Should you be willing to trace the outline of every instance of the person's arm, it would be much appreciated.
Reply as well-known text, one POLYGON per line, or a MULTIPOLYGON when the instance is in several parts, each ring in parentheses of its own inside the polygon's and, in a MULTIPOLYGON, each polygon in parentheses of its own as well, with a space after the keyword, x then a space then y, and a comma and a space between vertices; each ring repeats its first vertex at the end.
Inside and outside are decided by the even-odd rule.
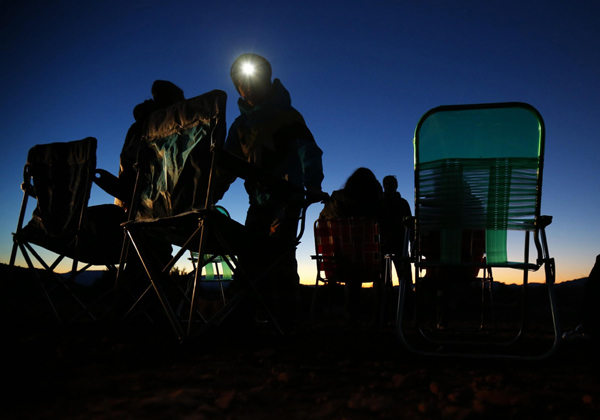
MULTIPOLYGON (((236 175, 217 165, 215 173, 214 188, 214 196, 213 196, 215 203, 221 199, 229 188, 230 185, 237 179, 236 175)), ((226 141, 223 147, 225 151, 239 157, 243 157, 243 151, 242 151, 238 135, 237 126, 234 122, 230 128, 226 141)))
POLYGON ((340 208, 340 200, 343 194, 339 191, 333 191, 330 197, 324 201, 324 207, 320 213, 319 218, 324 219, 341 217, 345 216, 343 209, 340 208))
POLYGON ((314 192, 321 192, 321 183, 324 177, 323 173, 322 158, 322 151, 311 136, 309 139, 301 138, 297 140, 298 146, 298 151, 303 171, 303 179, 305 188, 309 191, 314 192))
MULTIPOLYGON (((407 200, 403 198, 401 198, 402 209, 402 219, 403 219, 407 217, 412 217, 412 214, 410 206, 407 200)), ((414 240, 414 234, 415 236, 414 228, 410 229, 410 235, 409 239, 411 245, 412 244, 414 240)))

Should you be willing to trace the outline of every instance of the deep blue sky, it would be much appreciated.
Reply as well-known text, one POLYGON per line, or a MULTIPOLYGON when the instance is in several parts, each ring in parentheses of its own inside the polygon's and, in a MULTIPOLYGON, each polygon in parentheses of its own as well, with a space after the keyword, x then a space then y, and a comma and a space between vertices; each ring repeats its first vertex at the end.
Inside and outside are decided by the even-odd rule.
MULTIPOLYGON (((380 180, 389 173, 398 176, 401 192, 413 206, 413 131, 421 115, 437 105, 514 101, 528 102, 541 112, 547 127, 546 164, 541 213, 555 216, 548 230, 551 256, 556 258, 558 279, 565 280, 587 276, 600 249, 598 181, 600 177, 598 140, 600 44, 600 2, 594 0, 570 1, 434 1, 430 0, 325 2, 239 1, 208 2, 108 1, 2 1, 0 27, 2 56, 0 106, 1 113, 0 138, 5 151, 3 155, 0 226, 0 263, 8 260, 22 195, 19 186, 28 149, 39 143, 76 140, 89 136, 98 138, 98 167, 117 173, 118 158, 126 132, 133 120, 132 108, 150 96, 150 86, 155 79, 172 80, 189 98, 217 88, 228 92, 228 123, 237 117, 237 94, 229 78, 229 66, 240 53, 253 52, 269 58, 274 73, 291 92, 293 105, 301 112, 324 153, 325 191, 339 189, 353 170, 363 165, 372 169, 380 180)), ((236 220, 243 221, 248 200, 238 180, 222 201, 236 220)), ((315 272, 309 256, 313 251, 312 229, 308 230, 298 254, 303 281, 312 281, 315 272)), ((111 202, 111 198, 96 188, 92 195, 92 204, 111 202)), ((309 223, 315 220, 322 206, 314 205, 309 213, 309 223)))

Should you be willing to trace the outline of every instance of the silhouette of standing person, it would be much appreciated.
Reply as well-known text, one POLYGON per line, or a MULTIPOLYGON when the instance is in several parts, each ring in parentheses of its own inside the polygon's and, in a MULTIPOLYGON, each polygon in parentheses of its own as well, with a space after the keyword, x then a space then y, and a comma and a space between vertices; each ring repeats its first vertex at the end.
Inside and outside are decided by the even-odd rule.
MULTIPOLYGON (((270 62, 257 54, 243 54, 236 59, 231 68, 230 75, 236 89, 241 96, 238 101, 240 114, 231 126, 224 146, 225 150, 265 170, 275 177, 287 180, 292 184, 317 194, 322 194, 321 183, 323 178, 322 151, 317 145, 301 114, 291 106, 291 96, 278 78, 271 81, 272 73, 270 62)), ((299 281, 295 251, 297 230, 301 208, 297 203, 283 200, 270 194, 255 182, 247 180, 244 185, 250 199, 245 224, 248 228, 293 245, 264 284, 271 294, 271 302, 282 326, 292 330, 295 321, 299 281)), ((220 196, 236 178, 232 175, 224 174, 219 181, 220 196)))
MULTIPOLYGON (((397 190, 398 186, 398 182, 395 176, 389 175, 383 178, 383 190, 384 206, 389 222, 389 228, 383 239, 383 245, 384 253, 393 255, 392 260, 396 269, 398 276, 406 275, 408 280, 406 283, 407 289, 407 296, 412 296, 412 276, 410 264, 403 268, 402 265, 402 257, 404 252, 405 228, 403 222, 406 217, 411 217, 412 215, 409 203, 401 195, 397 190)), ((412 243, 412 236, 409 238, 412 243)))

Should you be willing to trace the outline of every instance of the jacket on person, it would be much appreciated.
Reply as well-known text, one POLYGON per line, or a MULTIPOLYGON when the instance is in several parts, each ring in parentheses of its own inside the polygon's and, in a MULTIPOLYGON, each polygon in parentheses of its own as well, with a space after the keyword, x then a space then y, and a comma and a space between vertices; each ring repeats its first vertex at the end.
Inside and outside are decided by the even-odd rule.
MULTIPOLYGON (((319 189, 323 178, 322 159, 322 151, 317 145, 301 114, 291 106, 291 96, 278 79, 274 79, 273 84, 274 94, 264 103, 251 107, 247 102, 240 98, 237 103, 241 114, 230 127, 224 149, 241 158, 262 168, 276 177, 284 179, 296 186, 311 189, 319 189)), ((275 199, 253 182, 246 181, 245 188, 249 195, 250 204, 267 205, 272 204, 275 199)), ((228 185, 236 179, 232 177, 226 181, 228 185)))

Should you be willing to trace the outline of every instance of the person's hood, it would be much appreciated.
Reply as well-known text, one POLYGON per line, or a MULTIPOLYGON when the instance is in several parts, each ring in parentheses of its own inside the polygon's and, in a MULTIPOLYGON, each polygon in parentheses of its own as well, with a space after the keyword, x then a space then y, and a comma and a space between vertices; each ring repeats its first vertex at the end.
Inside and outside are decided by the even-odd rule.
POLYGON ((160 80, 156 80, 153 84, 151 89, 154 101, 159 109, 164 108, 181 101, 185 100, 184 92, 176 85, 170 81, 160 80))
POLYGON ((158 109, 155 101, 150 99, 143 102, 135 106, 133 110, 133 115, 136 122, 141 122, 148 118, 154 111, 158 109))
POLYGON ((156 80, 152 86, 153 99, 150 99, 143 102, 134 107, 133 114, 135 121, 140 122, 145 120, 156 110, 168 107, 178 102, 185 100, 184 92, 177 86, 170 81, 156 80))

